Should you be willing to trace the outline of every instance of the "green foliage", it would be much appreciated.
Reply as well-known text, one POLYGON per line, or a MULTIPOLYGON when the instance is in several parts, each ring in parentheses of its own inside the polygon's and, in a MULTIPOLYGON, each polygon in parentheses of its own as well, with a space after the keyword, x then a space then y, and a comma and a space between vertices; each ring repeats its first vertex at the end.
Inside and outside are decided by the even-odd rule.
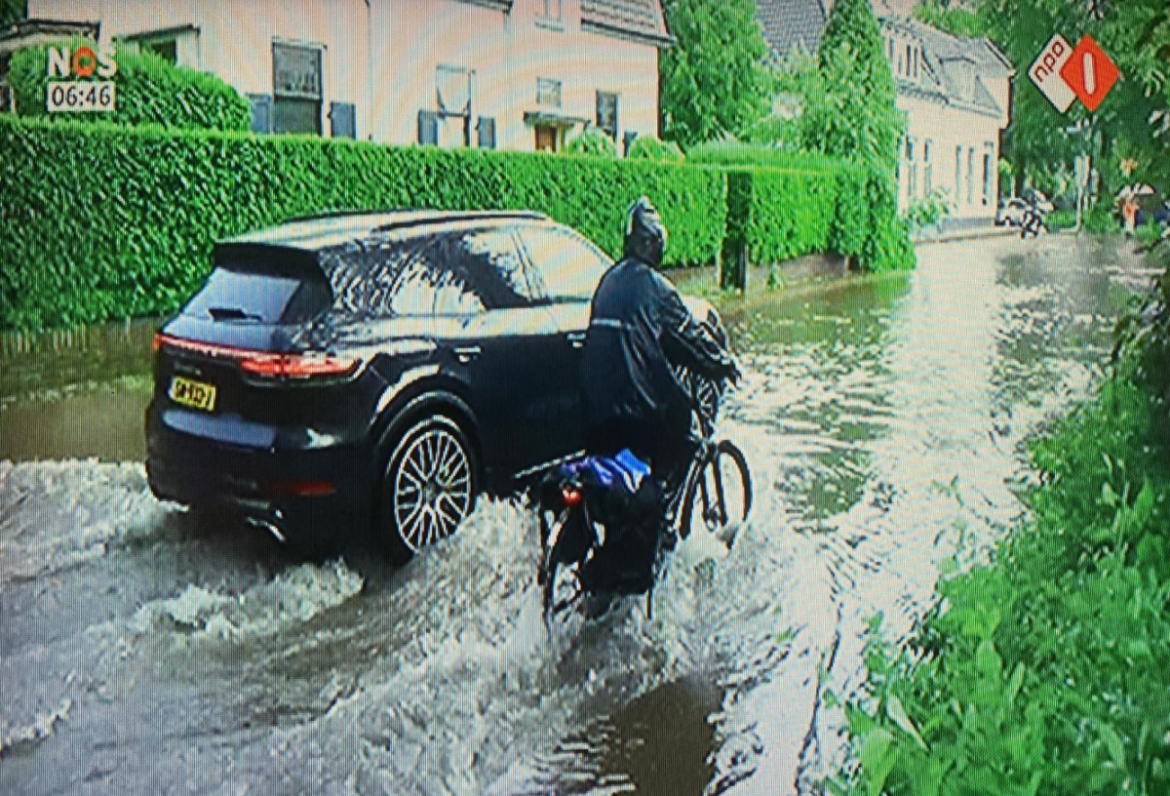
POLYGON ((952 205, 945 191, 934 190, 930 195, 914 201, 906 209, 903 216, 910 229, 913 231, 937 225, 951 213, 952 205))
POLYGON ((1022 494, 1031 514, 1000 543, 992 562, 939 583, 939 600, 906 650, 894 651, 874 637, 867 652, 868 682, 864 698, 845 707, 858 767, 827 783, 837 793, 952 796, 1016 794, 1162 794, 1170 789, 1170 572, 1170 454, 1165 405, 1152 400, 1148 385, 1127 380, 1124 368, 1092 398, 1030 445, 1039 484, 1022 494))
POLYGON ((737 266, 723 269, 732 280, 744 254, 750 263, 772 265, 809 253, 831 251, 845 256, 867 271, 882 271, 912 268, 915 261, 906 226, 896 218, 896 202, 884 171, 847 164, 819 155, 796 155, 764 147, 737 145, 723 145, 700 148, 691 153, 691 161, 719 163, 727 168, 728 225, 724 248, 724 261, 737 266))
POLYGON ((663 137, 687 147, 702 142, 743 133, 767 113, 774 88, 774 77, 766 63, 768 49, 755 16, 755 6, 752 0, 666 0, 664 7, 667 25, 677 42, 659 55, 660 87, 663 137))
POLYGON ((28 17, 27 0, 0 0, 0 28, 5 28, 15 23, 28 17))
POLYGON ((818 52, 817 71, 804 76, 804 109, 800 119, 804 148, 877 166, 893 172, 897 161, 897 148, 904 126, 902 115, 896 109, 893 77, 885 54, 879 26, 868 0, 839 0, 833 6, 818 52))
POLYGON ((791 151, 764 144, 722 141, 702 144, 690 149, 687 156, 688 162, 727 166, 763 166, 780 169, 801 170, 831 170, 838 169, 846 165, 845 161, 815 152, 791 151))
POLYGON ((683 152, 676 143, 662 141, 652 136, 646 135, 637 137, 632 143, 626 156, 628 159, 673 162, 682 162, 684 158, 683 152))
POLYGON ((947 0, 928 0, 915 6, 913 12, 914 18, 934 27, 960 37, 976 37, 983 36, 985 26, 975 10, 971 8, 953 5, 947 0))
POLYGON ((1088 113, 1078 102, 1065 114, 1058 113, 1030 81, 1017 79, 1012 94, 1012 123, 1005 137, 1005 153, 1014 164, 1017 178, 1039 181, 1063 169, 1071 172, 1075 156, 1089 153, 1106 179, 1101 195, 1111 195, 1120 185, 1117 168, 1122 157, 1132 158, 1137 168, 1126 180, 1162 185, 1170 181, 1170 159, 1164 156, 1170 144, 1170 86, 1164 66, 1170 61, 1170 15, 1166 14, 1165 0, 1133 0, 1129 2, 1092 1, 1090 14, 1085 5, 1061 0, 974 0, 961 9, 943 0, 935 0, 917 13, 927 15, 933 23, 960 33, 987 36, 1021 72, 1036 58, 1055 30, 1074 43, 1084 34, 1090 34, 1118 65, 1122 77, 1095 113, 1088 113), (1067 129, 1079 125, 1079 132, 1069 133, 1067 129))
POLYGON ((1138 229, 1147 242, 1142 245, 1150 252, 1150 258, 1164 267, 1164 272, 1147 293, 1136 300, 1118 323, 1118 343, 1115 350, 1115 361, 1152 395, 1158 417, 1163 420, 1162 434, 1170 448, 1170 238, 1162 236, 1154 224, 1146 224, 1138 229))
MULTIPOLYGON (((21 49, 11 58, 9 78, 18 114, 28 117, 45 117, 55 120, 68 118, 80 122, 114 123, 126 125, 153 124, 174 128, 203 128, 225 130, 248 130, 250 121, 250 110, 247 102, 235 89, 216 77, 184 67, 176 67, 150 51, 138 53, 120 45, 115 52, 117 72, 111 79, 117 88, 116 112, 101 114, 50 114, 46 111, 47 63, 48 44, 21 49)), ((77 39, 57 43, 72 48, 88 43, 77 39)), ((105 80, 95 73, 91 80, 105 80)))
POLYGON ((570 154, 604 157, 617 157, 618 151, 613 139, 601 129, 596 127, 587 127, 573 137, 567 140, 563 152, 570 154))
POLYGON ((1076 214, 1075 210, 1055 210, 1046 217, 1045 223, 1049 231, 1053 232, 1068 229, 1074 228, 1076 223, 1076 214))
POLYGON ((666 258, 668 265, 708 263, 718 258, 726 223, 725 176, 715 169, 678 164, 415 147, 397 148, 343 140, 119 126, 88 122, 56 122, 0 117, 0 263, 0 328, 42 328, 169 312, 188 296, 208 271, 214 240, 325 209, 382 208, 536 209, 576 228, 614 256, 620 253, 625 208, 640 194, 650 196, 671 233, 666 258))

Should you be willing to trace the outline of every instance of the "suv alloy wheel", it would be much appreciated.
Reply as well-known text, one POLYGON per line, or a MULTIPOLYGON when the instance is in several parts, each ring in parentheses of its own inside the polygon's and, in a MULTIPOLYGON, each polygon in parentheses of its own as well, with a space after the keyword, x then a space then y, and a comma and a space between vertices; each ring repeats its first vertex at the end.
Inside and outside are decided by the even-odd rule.
POLYGON ((442 415, 434 415, 416 422, 408 428, 395 445, 383 477, 378 528, 395 558, 405 560, 423 548, 451 534, 471 511, 478 486, 476 456, 466 435, 456 422, 442 415))

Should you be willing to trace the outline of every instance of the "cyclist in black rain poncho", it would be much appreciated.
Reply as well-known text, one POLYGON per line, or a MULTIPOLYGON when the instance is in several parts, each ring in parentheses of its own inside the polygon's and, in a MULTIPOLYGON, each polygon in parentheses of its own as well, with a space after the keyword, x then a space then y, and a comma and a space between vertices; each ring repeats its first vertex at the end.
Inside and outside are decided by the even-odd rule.
MULTIPOLYGON (((682 366, 703 377, 715 380, 740 378, 734 360, 689 312, 673 285, 656 270, 661 265, 667 235, 657 211, 644 196, 632 205, 627 214, 623 257, 606 272, 593 296, 589 329, 582 364, 586 419, 586 444, 590 455, 611 456, 626 448, 648 463, 658 482, 673 485, 690 458, 691 399, 672 371, 672 365, 682 366)), ((602 552, 590 565, 592 586, 624 591, 638 591, 646 588, 662 524, 663 500, 661 494, 636 502, 654 505, 636 513, 656 515, 651 518, 630 517, 633 527, 623 528, 620 537, 607 539, 602 552)))

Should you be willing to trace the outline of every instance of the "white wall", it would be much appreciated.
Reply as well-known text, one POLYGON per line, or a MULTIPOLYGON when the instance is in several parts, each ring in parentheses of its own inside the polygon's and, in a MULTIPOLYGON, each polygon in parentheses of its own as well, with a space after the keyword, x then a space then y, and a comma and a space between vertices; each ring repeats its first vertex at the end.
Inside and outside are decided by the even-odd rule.
MULTIPOLYGON (((525 112, 538 110, 535 93, 538 76, 562 81, 562 115, 596 121, 596 91, 618 93, 618 144, 627 130, 642 135, 658 135, 657 54, 655 46, 581 31, 580 0, 562 0, 562 20, 552 24, 542 20, 543 0, 515 0, 512 12, 450 0, 328 0, 127 0, 30 0, 30 16, 83 21, 100 20, 102 41, 188 25, 198 28, 179 40, 179 64, 214 73, 245 94, 273 94, 272 47, 273 39, 322 47, 324 118, 332 101, 352 102, 357 108, 357 137, 393 144, 416 143, 419 110, 436 110, 436 70, 441 64, 473 71, 472 144, 475 140, 475 117, 495 117, 497 148, 528 151, 535 148, 535 129, 524 121, 525 112)), ((329 135, 329 120, 322 118, 322 130, 329 135)))
POLYGON ((899 208, 904 209, 913 200, 923 198, 926 194, 923 145, 926 140, 931 140, 932 189, 946 191, 952 202, 952 218, 992 217, 995 213, 998 193, 997 165, 999 154, 1000 118, 954 108, 945 108, 935 103, 899 95, 896 106, 907 114, 907 135, 914 140, 915 167, 917 174, 915 193, 910 195, 910 167, 905 161, 905 147, 899 152, 899 208), (983 186, 983 155, 991 154, 991 192, 985 204, 983 186), (970 149, 974 149, 973 190, 969 202, 967 188, 968 180, 967 157, 970 149), (955 147, 962 147, 962 159, 957 192, 955 178, 955 147))
POLYGON ((369 129, 366 61, 368 52, 366 30, 367 11, 364 0, 313 0, 309 2, 291 2, 287 0, 249 0, 227 4, 219 0, 199 0, 198 23, 200 27, 201 68, 219 76, 243 94, 273 94, 273 41, 308 45, 322 48, 322 131, 329 135, 328 111, 331 102, 352 102, 357 108, 357 137, 365 137, 369 129), (224 13, 229 8, 237 13, 224 13))
POLYGON ((511 13, 447 0, 382 0, 375 5, 373 30, 390 29, 390 35, 376 42, 373 53, 375 79, 373 91, 375 139, 407 145, 416 141, 419 110, 437 110, 435 76, 440 64, 473 71, 473 115, 496 118, 498 148, 527 151, 535 149, 535 129, 524 121, 525 112, 544 110, 595 121, 597 90, 619 94, 618 143, 625 131, 657 135, 657 49, 652 46, 581 31, 579 2, 565 0, 559 25, 542 19, 543 0, 515 0, 511 13), (562 82, 562 106, 558 109, 539 107, 536 100, 537 78, 548 78, 562 82))

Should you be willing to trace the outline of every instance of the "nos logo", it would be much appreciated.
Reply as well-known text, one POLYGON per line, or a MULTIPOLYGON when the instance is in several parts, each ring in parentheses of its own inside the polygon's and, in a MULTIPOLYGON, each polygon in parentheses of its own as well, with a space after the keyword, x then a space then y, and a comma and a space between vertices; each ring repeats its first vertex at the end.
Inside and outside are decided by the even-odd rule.
POLYGON ((48 78, 88 78, 96 74, 103 78, 109 78, 117 74, 117 66, 112 52, 102 50, 96 51, 88 46, 81 46, 71 51, 69 47, 48 47, 47 72, 48 78))

